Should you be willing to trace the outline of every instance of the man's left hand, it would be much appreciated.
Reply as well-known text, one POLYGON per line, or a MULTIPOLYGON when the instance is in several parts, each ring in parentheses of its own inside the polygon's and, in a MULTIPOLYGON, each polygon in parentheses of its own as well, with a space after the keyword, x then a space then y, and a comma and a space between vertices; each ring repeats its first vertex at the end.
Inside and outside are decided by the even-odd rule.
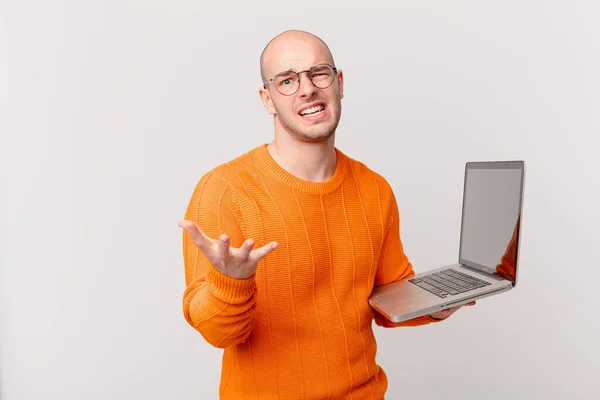
POLYGON ((430 314, 431 317, 435 319, 442 320, 446 319, 447 318, 459 309, 464 306, 472 306, 476 304, 476 303, 477 302, 473 301, 472 302, 464 304, 464 305, 453 307, 434 313, 430 314))

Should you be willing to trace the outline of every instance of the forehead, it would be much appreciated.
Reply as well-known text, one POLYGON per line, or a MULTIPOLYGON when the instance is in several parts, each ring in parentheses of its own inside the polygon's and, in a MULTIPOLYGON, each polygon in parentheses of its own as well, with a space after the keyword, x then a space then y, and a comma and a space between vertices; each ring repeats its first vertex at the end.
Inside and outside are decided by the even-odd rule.
POLYGON ((326 46, 317 39, 311 38, 286 38, 272 44, 272 46, 268 51, 265 58, 265 68, 268 74, 275 74, 282 71, 291 70, 299 71, 308 69, 316 64, 325 63, 333 64, 332 58, 326 46))

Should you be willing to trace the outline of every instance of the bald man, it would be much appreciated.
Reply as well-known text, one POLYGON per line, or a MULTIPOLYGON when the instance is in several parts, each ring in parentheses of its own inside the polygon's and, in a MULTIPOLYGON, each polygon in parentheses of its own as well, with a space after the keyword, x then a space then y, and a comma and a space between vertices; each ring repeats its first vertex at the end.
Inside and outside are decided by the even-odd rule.
POLYGON ((208 171, 197 183, 182 222, 186 286, 182 303, 185 319, 211 345, 224 349, 219 392, 220 399, 292 400, 383 399, 388 386, 387 375, 376 362, 376 345, 371 322, 386 328, 422 325, 444 320, 459 307, 400 323, 391 323, 369 306, 368 299, 374 287, 412 276, 414 272, 400 241, 399 214, 394 193, 385 179, 362 163, 347 156, 333 145, 341 113, 344 79, 327 45, 318 37, 303 31, 285 31, 269 42, 260 57, 263 86, 259 90, 261 100, 274 122, 274 139, 208 171))

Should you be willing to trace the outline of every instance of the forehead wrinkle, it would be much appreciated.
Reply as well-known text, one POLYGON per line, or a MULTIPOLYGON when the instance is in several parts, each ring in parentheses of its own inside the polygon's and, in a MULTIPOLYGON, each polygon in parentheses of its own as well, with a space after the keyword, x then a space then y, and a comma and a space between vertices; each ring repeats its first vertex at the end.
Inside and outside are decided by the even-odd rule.
POLYGON ((321 54, 313 54, 308 56, 298 55, 297 54, 284 56, 277 64, 277 68, 271 68, 271 72, 274 74, 278 74, 282 72, 287 72, 292 71, 296 72, 309 70, 311 68, 319 64, 325 63, 328 64, 333 64, 330 58, 325 55, 321 54), (276 69, 276 71, 272 70, 276 69))

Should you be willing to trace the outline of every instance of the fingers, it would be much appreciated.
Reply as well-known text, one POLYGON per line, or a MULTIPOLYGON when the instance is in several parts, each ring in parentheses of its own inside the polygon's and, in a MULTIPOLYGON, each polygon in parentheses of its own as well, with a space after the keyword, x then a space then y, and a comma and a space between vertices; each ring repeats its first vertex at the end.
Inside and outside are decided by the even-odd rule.
POLYGON ((452 314, 457 311, 462 307, 467 306, 471 306, 475 305, 475 302, 473 300, 472 302, 466 303, 462 305, 452 307, 442 311, 445 311, 449 313, 450 314, 452 314))
POLYGON ((472 306, 476 304, 476 303, 477 302, 473 301, 463 305, 451 307, 432 314, 430 314, 433 318, 440 319, 446 319, 462 307, 467 306, 472 306))
POLYGON ((249 258, 252 262, 256 263, 266 256, 267 255, 276 249, 278 245, 278 243, 273 241, 255 250, 250 253, 249 258))
POLYGON ((221 234, 217 243, 217 251, 218 257, 222 260, 226 260, 229 255, 230 241, 229 237, 226 234, 221 234))
POLYGON ((441 311, 430 314, 431 317, 439 320, 443 320, 450 316, 451 313, 450 313, 449 309, 444 309, 446 310, 441 310, 441 311))
POLYGON ((178 223, 178 225, 186 230, 190 235, 195 244, 202 249, 203 249, 210 243, 210 239, 206 236, 198 224, 193 221, 187 220, 183 220, 178 223))
MULTIPOLYGON (((214 250, 214 244, 216 241, 216 249, 217 257, 224 261, 229 257, 231 249, 229 237, 225 234, 221 234, 218 240, 213 240, 207 236, 196 222, 188 220, 182 220, 177 224, 188 232, 197 246, 206 254, 206 251, 209 250, 209 246, 214 250)), ((239 249, 234 249, 234 253, 240 261, 249 261, 252 263, 256 263, 274 250, 278 244, 277 242, 271 242, 256 250, 252 250, 254 246, 255 242, 249 238, 242 245, 239 249)))
POLYGON ((456 308, 449 308, 451 309, 446 309, 441 311, 441 312, 446 318, 453 314, 456 310, 456 308))
POLYGON ((238 255, 238 256, 241 261, 245 261, 248 260, 251 251, 254 245, 254 241, 251 239, 247 239, 242 245, 239 250, 238 255))

